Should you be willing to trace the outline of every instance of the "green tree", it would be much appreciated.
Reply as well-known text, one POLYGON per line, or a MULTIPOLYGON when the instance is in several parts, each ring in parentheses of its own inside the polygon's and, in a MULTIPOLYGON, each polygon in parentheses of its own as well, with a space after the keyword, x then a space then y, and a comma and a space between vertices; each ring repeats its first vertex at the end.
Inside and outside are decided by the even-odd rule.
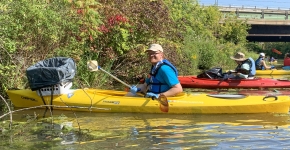
POLYGON ((223 22, 221 25, 218 35, 222 42, 232 42, 232 43, 244 45, 247 42, 246 37, 248 35, 248 31, 250 28, 250 24, 249 26, 246 22, 246 20, 238 20, 236 16, 232 14, 226 14, 224 19, 222 20, 223 22))
POLYGON ((89 6, 96 3, 92 1, 75 1, 75 3, 67 1, 51 1, 47 2, 46 0, 41 1, 21 0, 16 1, 10 0, 0 2, 1 15, 0 18, 1 25, 0 30, 0 47, 1 61, 0 81, 2 90, 12 87, 27 88, 25 72, 26 68, 27 68, 36 62, 54 56, 61 56, 72 57, 78 60, 79 55, 81 54, 90 36, 90 35, 95 36, 99 34, 96 28, 100 21, 98 13, 96 11, 92 11, 89 6), (82 13, 78 10, 83 7, 84 13, 82 13))

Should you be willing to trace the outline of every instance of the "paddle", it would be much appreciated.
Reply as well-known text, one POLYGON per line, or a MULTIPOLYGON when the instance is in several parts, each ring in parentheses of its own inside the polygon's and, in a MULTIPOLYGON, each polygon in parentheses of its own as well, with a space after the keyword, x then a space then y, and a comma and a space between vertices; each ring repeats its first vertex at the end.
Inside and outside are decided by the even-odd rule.
MULTIPOLYGON (((99 66, 98 67, 98 62, 94 60, 92 60, 87 62, 87 66, 90 71, 96 71, 100 70, 106 73, 110 76, 124 85, 130 88, 132 87, 128 84, 122 81, 113 75, 103 69, 99 66)), ((157 99, 154 97, 152 97, 152 99, 156 99, 160 104, 160 110, 163 112, 168 112, 169 108, 167 97, 163 95, 160 95, 157 99)))

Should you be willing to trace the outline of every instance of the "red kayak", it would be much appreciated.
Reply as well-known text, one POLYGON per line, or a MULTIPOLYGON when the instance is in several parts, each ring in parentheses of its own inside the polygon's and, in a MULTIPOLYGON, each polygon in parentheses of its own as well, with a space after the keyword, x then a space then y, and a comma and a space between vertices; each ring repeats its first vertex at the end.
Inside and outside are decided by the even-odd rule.
POLYGON ((202 78, 198 78, 195 76, 179 76, 178 78, 183 88, 203 88, 207 89, 220 88, 290 88, 290 81, 288 80, 273 79, 269 78, 264 78, 256 77, 253 79, 216 79, 202 78))

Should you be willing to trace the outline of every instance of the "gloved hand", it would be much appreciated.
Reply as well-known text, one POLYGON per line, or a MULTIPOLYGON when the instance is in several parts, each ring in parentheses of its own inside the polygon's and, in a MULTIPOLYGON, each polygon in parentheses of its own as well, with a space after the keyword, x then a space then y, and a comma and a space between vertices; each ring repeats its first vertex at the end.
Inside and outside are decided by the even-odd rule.
POLYGON ((135 94, 140 91, 142 90, 139 88, 136 87, 138 86, 131 86, 130 91, 131 93, 135 94))
POLYGON ((230 70, 229 69, 228 74, 237 73, 237 71, 235 70, 230 70))
POLYGON ((154 99, 158 99, 159 98, 159 94, 156 94, 151 92, 147 92, 145 96, 146 97, 148 97, 154 99))
POLYGON ((271 68, 272 69, 274 69, 276 67, 272 65, 271 68))

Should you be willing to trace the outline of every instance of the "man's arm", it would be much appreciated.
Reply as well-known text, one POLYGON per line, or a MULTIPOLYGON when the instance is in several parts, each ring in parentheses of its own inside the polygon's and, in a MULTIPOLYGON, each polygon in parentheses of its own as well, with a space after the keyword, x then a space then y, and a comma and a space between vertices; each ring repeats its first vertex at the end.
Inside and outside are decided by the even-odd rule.
POLYGON ((176 77, 176 75, 174 71, 171 67, 165 65, 163 66, 162 66, 161 70, 160 70, 162 74, 162 76, 165 81, 171 88, 165 92, 159 94, 164 94, 166 96, 175 96, 177 94, 182 92, 183 90, 181 85, 178 79, 178 77, 176 77))
POLYGON ((265 61, 263 59, 262 64, 263 65, 265 69, 271 69, 271 67, 266 65, 265 61))
POLYGON ((183 91, 182 87, 180 83, 177 84, 173 86, 167 91, 163 93, 161 93, 167 97, 170 96, 174 96, 178 94, 179 93, 183 92, 183 91))

